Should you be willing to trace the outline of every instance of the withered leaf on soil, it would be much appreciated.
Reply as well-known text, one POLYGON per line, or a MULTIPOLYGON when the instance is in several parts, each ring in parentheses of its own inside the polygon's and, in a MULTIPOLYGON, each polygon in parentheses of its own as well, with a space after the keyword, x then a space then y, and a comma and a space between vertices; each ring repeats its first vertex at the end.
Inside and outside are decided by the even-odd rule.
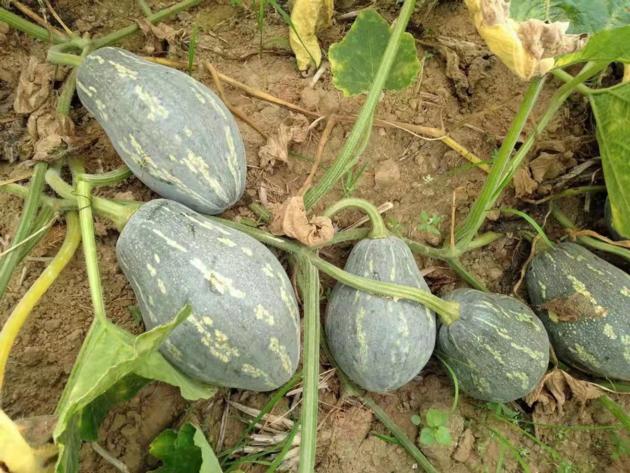
POLYGON ((75 138, 74 125, 70 118, 59 114, 50 106, 45 106, 30 115, 27 124, 27 130, 34 144, 34 152, 33 159, 36 161, 43 161, 54 159, 57 152, 64 149, 66 145, 77 145, 79 141, 75 138))
POLYGON ((144 49, 150 54, 158 52, 163 52, 162 41, 166 41, 171 49, 176 49, 181 40, 185 30, 176 30, 164 23, 160 23, 156 25, 151 23, 145 19, 140 19, 135 21, 147 39, 147 42, 144 49))
POLYGON ((268 138, 267 143, 259 149, 260 166, 267 169, 271 168, 276 161, 288 163, 288 156, 289 148, 292 143, 301 143, 305 141, 308 133, 308 128, 309 124, 307 119, 301 115, 292 114, 291 119, 287 122, 283 122, 276 133, 271 134, 268 138))
POLYGON ((563 410, 563 405, 570 399, 574 399, 581 404, 585 403, 589 400, 598 398, 605 393, 594 384, 586 381, 576 379, 566 372, 556 368, 546 374, 535 389, 525 398, 526 403, 531 406, 537 404, 535 409, 540 409, 546 413, 551 413, 557 411, 561 414, 563 410))
POLYGON ((45 63, 39 63, 37 59, 31 56, 26 67, 21 71, 14 104, 14 110, 18 113, 31 113, 43 105, 50 95, 51 92, 55 69, 53 65, 45 63))
POLYGON ((513 177, 513 183, 517 197, 521 197, 525 196, 530 195, 538 188, 538 184, 532 177, 530 173, 529 167, 527 165, 523 165, 516 171, 513 177))
POLYGON ((534 180, 540 183, 546 180, 556 178, 564 174, 567 169, 576 165, 576 161, 571 157, 563 154, 542 152, 539 156, 531 161, 529 165, 534 180))
POLYGON ((528 80, 535 76, 543 75, 554 67, 554 57, 561 54, 573 52, 581 48, 585 43, 585 39, 581 35, 567 34, 569 22, 553 22, 549 23, 536 19, 531 19, 524 21, 516 21, 510 18, 510 2, 503 0, 465 0, 466 5, 471 13, 477 30, 487 44, 490 50, 500 58, 509 69, 522 79, 528 80))
POLYGON ((549 316, 553 321, 562 322, 574 322, 581 319, 588 318, 597 318, 607 316, 607 309, 594 303, 587 297, 580 293, 576 292, 564 297, 557 297, 540 306, 549 312, 549 316))
POLYGON ((330 241, 334 235, 334 229, 331 221, 328 217, 316 216, 309 220, 306 214, 303 197, 301 196, 294 196, 289 198, 274 212, 274 216, 269 228, 272 233, 276 235, 286 235, 295 239, 308 246, 316 246, 330 241))

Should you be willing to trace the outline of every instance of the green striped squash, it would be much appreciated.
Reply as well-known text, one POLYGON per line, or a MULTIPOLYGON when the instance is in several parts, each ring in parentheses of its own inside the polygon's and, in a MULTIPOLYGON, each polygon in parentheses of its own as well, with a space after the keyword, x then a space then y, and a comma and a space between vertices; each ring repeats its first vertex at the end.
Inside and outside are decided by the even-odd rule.
POLYGON ((450 325, 441 325, 438 334, 438 351, 455 373, 460 387, 463 392, 477 399, 494 402, 506 402, 522 398, 534 389, 547 370, 549 358, 549 339, 543 325, 530 308, 515 298, 500 294, 483 292, 473 289, 457 289, 444 298, 460 303, 460 318, 450 325))
POLYGON ((246 182, 246 164, 244 146, 234 119, 221 100, 206 87, 188 75, 174 69, 147 61, 121 48, 106 47, 90 53, 78 68, 77 89, 80 100, 103 128, 123 161, 140 180, 159 195, 177 201, 205 214, 218 214, 236 203, 244 192, 246 182))
POLYGON ((295 372, 298 364, 300 339, 299 314, 291 283, 277 258, 264 246, 249 236, 207 218, 174 201, 159 199, 144 204, 131 218, 124 228, 117 242, 118 261, 134 292, 147 330, 166 322, 188 302, 192 307, 192 315, 171 333, 161 348, 162 354, 179 369, 193 378, 209 384, 259 391, 273 390, 284 384, 295 372))
MULTIPOLYGON (((430 357, 435 344, 435 315, 428 309, 417 303, 375 296, 338 283, 331 293, 327 307, 325 329, 330 350, 339 367, 357 384, 368 391, 383 392, 394 390, 407 383, 420 372, 430 357)), ((353 247, 344 270, 357 275, 381 281, 411 286, 430 291, 422 276, 408 247, 401 239, 390 236, 385 238, 362 240, 353 247)))
POLYGON ((564 242, 536 255, 531 263, 526 276, 527 288, 531 302, 547 328, 554 348, 559 359, 581 370, 599 376, 630 381, 630 275, 600 258, 581 246, 570 242, 564 242))

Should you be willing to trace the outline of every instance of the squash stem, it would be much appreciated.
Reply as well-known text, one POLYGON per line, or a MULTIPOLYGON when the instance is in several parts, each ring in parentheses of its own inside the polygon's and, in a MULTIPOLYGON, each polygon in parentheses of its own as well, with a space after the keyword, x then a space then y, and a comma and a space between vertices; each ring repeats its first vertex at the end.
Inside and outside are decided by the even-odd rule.
POLYGON ((0 8, 0 21, 6 23, 11 27, 39 40, 46 42, 58 43, 62 43, 68 40, 66 36, 56 32, 50 31, 15 14, 9 11, 4 8, 0 8))
POLYGON ((505 208, 501 208, 501 213, 512 216, 517 216, 523 219, 532 226, 542 240, 544 248, 551 248, 554 246, 553 242, 549 239, 543 229, 531 216, 524 212, 517 209, 507 207, 505 208))
MULTIPOLYGON (((95 196, 90 195, 91 203, 95 212, 111 221, 116 227, 120 231, 142 203, 133 201, 125 202, 117 202, 95 196)), ((76 201, 79 208, 82 206, 78 203, 78 196, 73 188, 63 180, 56 169, 49 169, 46 174, 46 181, 53 190, 63 198, 72 201, 76 201)))
POLYGON ((303 377, 303 400, 301 412, 301 437, 299 467, 298 473, 314 473, 317 438, 317 425, 319 378, 320 315, 320 282, 318 270, 307 258, 302 257, 298 259, 299 268, 298 283, 302 292, 303 300, 304 324, 303 377))
POLYGON ((330 218, 337 213, 347 208, 354 207, 358 208, 365 212, 369 218, 372 226, 372 229, 368 235, 368 238, 374 239, 385 238, 389 236, 389 232, 386 227, 382 217, 375 206, 366 200, 357 198, 345 198, 327 208, 323 215, 330 218))
POLYGON ((459 259, 460 258, 450 258, 446 260, 446 261, 451 268, 468 284, 472 287, 478 290, 486 292, 488 291, 487 287, 465 268, 459 259))
POLYGON ((385 51, 365 102, 349 135, 340 154, 318 183, 306 192, 304 199, 305 206, 307 210, 313 207, 357 161, 360 156, 359 149, 362 143, 366 143, 369 137, 374 114, 386 81, 398 51, 401 37, 415 8, 415 0, 405 0, 402 8, 394 26, 385 51))
POLYGON ((96 319, 105 322, 106 316, 98 259, 91 202, 91 187, 90 183, 78 179, 76 185, 76 191, 77 203, 79 207, 79 217, 81 233, 83 244, 83 249, 86 267, 94 313, 96 319))
MULTIPOLYGON (((168 17, 190 8, 199 4, 203 0, 184 0, 169 7, 156 12, 146 17, 146 20, 153 24, 158 23, 168 17)), ((93 45, 94 49, 100 48, 117 42, 134 33, 139 30, 139 25, 135 23, 126 27, 108 34, 93 41, 93 45)))
POLYGON ((67 227, 65 239, 60 249, 48 266, 24 295, 6 321, 0 333, 0 393, 2 388, 9 353, 20 330, 34 308, 72 258, 78 247, 81 236, 76 212, 68 212, 66 216, 67 227))
MULTIPOLYGON (((47 163, 38 163, 35 166, 28 193, 25 200, 24 207, 15 235, 12 241, 13 246, 19 244, 28 237, 32 229, 34 220, 37 214, 45 181, 44 179, 47 168, 47 163)), ((10 279, 19 261, 20 252, 14 251, 0 259, 0 298, 3 296, 10 281, 10 279)))
MULTIPOLYGON (((630 250, 626 248, 610 244, 589 236, 577 236, 576 240, 581 244, 597 250, 604 251, 621 257, 629 261, 630 261, 630 250)), ((575 225, 568 216, 561 211, 557 206, 552 203, 551 206, 551 211, 553 216, 561 226, 569 230, 577 230, 575 225)))
POLYGON ((82 180, 89 183, 94 187, 106 186, 118 184, 131 176, 132 172, 125 165, 108 172, 97 174, 82 174, 78 177, 82 180))
POLYGON ((501 146, 480 194, 476 200, 462 225, 457 229, 456 238, 458 245, 465 247, 472 240, 483 223, 487 214, 500 194, 501 189, 499 187, 503 178, 513 150, 536 103, 545 81, 545 76, 533 80, 528 87, 523 98, 521 105, 501 146))

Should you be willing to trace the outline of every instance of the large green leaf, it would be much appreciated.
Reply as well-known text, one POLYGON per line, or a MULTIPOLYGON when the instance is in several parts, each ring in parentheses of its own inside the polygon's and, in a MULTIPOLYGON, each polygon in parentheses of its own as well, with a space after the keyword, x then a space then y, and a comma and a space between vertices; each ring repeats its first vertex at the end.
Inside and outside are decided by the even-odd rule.
POLYGON ((191 308, 187 305, 168 323, 157 327, 136 337, 110 322, 95 319, 84 342, 74 367, 57 408, 58 421, 54 434, 55 440, 59 447, 59 457, 56 469, 57 473, 74 473, 78 471, 78 457, 81 440, 94 440, 99 425, 109 409, 113 404, 130 398, 140 389, 143 379, 157 379, 179 387, 183 396, 190 400, 211 397, 216 391, 214 387, 201 384, 186 377, 180 373, 164 359, 157 349, 172 330, 190 314, 191 308))
POLYGON ((590 96, 591 104, 595 115, 597 136, 607 189, 610 203, 613 228, 621 235, 625 237, 630 237, 630 82, 607 89, 604 89, 590 96))
POLYGON ((162 461, 162 465, 153 473, 221 473, 221 467, 203 432, 197 427, 187 422, 178 432, 170 429, 164 431, 150 444, 150 454, 162 461))
POLYGON ((630 26, 626 26, 615 29, 600 31, 589 38, 588 42, 585 47, 576 52, 561 56, 556 61, 555 65, 558 67, 564 67, 572 64, 590 61, 608 63, 618 61, 626 63, 630 61, 630 26))
MULTIPOLYGON (((387 21, 374 10, 368 9, 360 13, 347 34, 341 41, 330 46, 329 55, 334 85, 347 96, 360 94, 368 92, 375 77, 391 34, 387 21)), ((400 90, 410 85, 414 80, 420 68, 420 63, 417 57, 414 37, 408 33, 403 33, 395 60, 384 88, 388 90, 400 90)))
POLYGON ((630 237, 630 93, 630 83, 599 91, 590 96, 591 104, 597 125, 597 140, 604 170, 613 227, 619 234, 625 237, 630 237))
POLYGON ((617 28, 630 24, 630 5, 628 0, 512 0, 510 7, 510 15, 514 20, 521 21, 534 18, 550 22, 559 21, 568 21, 570 24, 568 32, 578 34, 584 33, 591 34, 599 31, 617 28))

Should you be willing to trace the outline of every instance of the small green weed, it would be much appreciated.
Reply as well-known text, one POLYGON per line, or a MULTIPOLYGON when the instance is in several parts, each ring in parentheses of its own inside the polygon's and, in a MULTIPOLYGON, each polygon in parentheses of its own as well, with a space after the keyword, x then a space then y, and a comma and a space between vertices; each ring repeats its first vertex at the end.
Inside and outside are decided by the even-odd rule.
POLYGON ((356 169, 350 169, 344 177, 343 182, 343 189, 344 197, 348 198, 352 196, 356 189, 358 185, 359 180, 366 170, 369 164, 366 163, 356 169))
POLYGON ((441 234, 439 229, 439 225, 445 220, 445 216, 441 215, 431 215, 423 210, 419 216, 419 222, 416 226, 417 231, 426 232, 440 236, 441 234))
MULTIPOLYGON (((427 446, 435 444, 449 446, 452 442, 452 437, 448 428, 449 412, 444 410, 430 408, 425 415, 425 426, 421 429, 419 439, 420 443, 427 446)), ((420 415, 414 415, 411 419, 412 423, 417 426, 421 425, 422 421, 420 415)))

